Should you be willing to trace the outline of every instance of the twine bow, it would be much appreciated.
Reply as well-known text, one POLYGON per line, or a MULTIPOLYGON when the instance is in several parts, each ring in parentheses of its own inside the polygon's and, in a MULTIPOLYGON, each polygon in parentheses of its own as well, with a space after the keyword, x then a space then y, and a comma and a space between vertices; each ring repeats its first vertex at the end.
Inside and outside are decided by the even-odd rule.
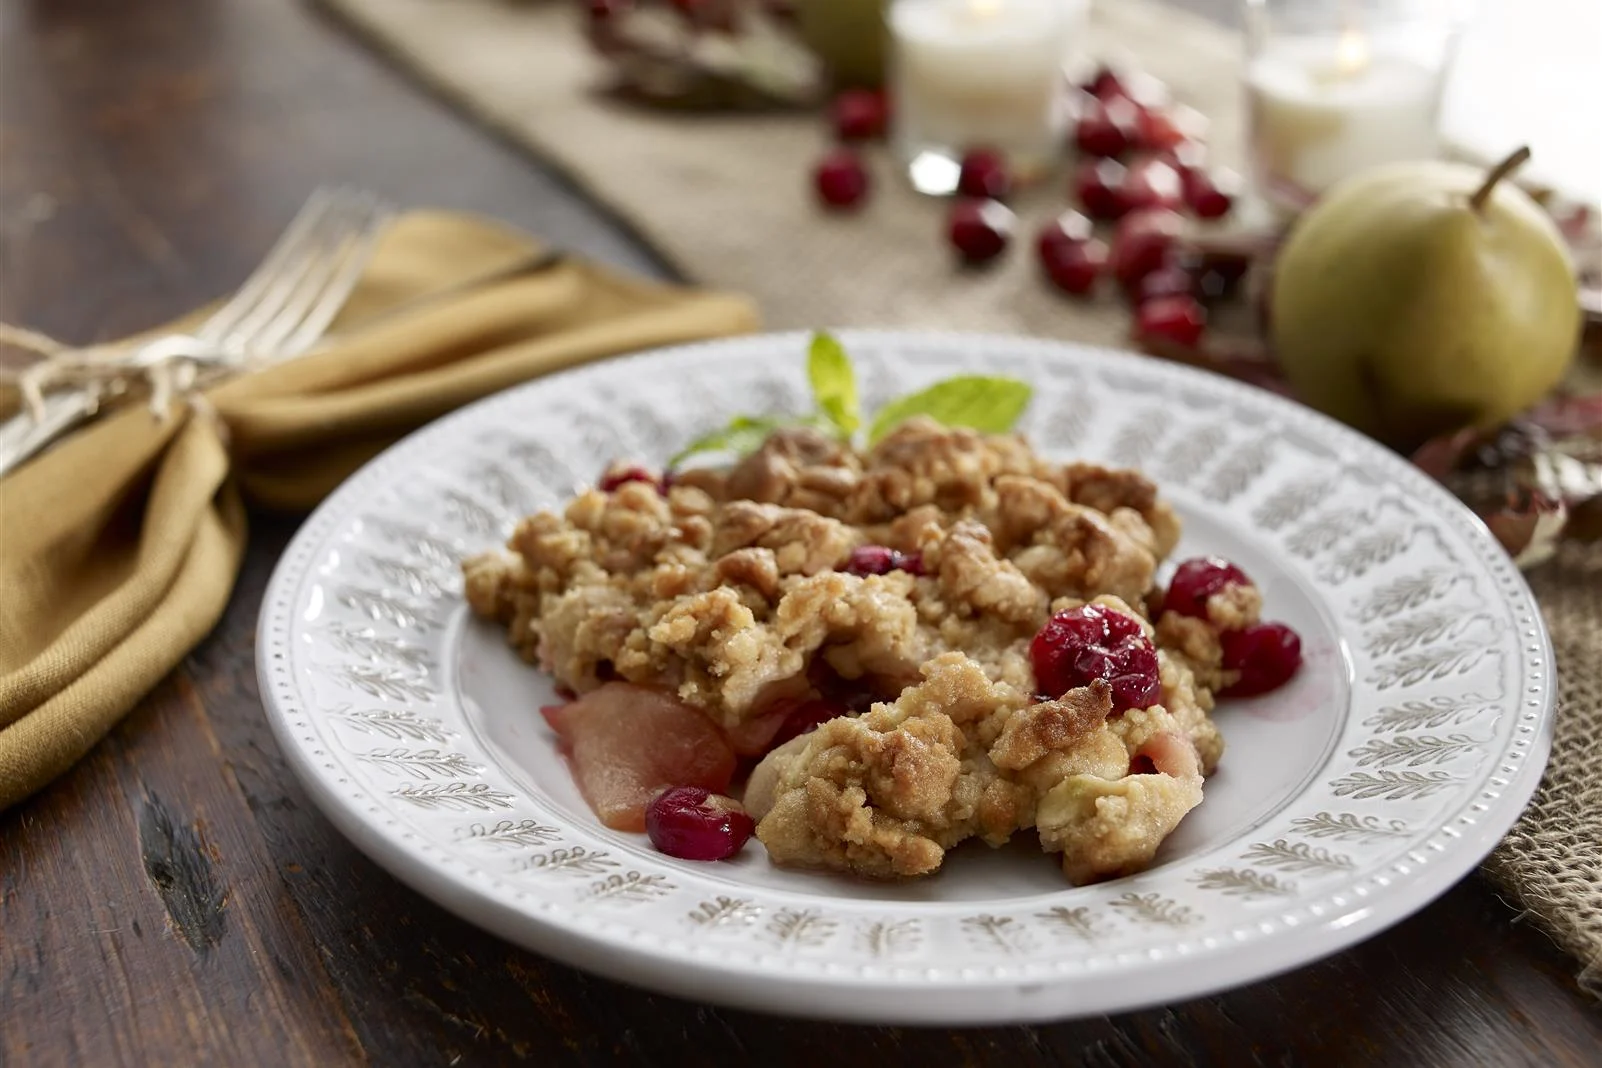
POLYGON ((173 401, 182 398, 203 415, 211 408, 198 389, 216 377, 201 372, 223 368, 243 370, 249 361, 187 335, 169 335, 145 342, 120 342, 74 347, 39 332, 0 322, 0 342, 39 357, 21 370, 0 367, 0 380, 16 388, 22 409, 37 423, 46 417, 45 396, 51 392, 77 388, 87 394, 96 410, 107 401, 132 395, 142 386, 148 393, 148 405, 153 415, 164 422, 170 415, 173 401))

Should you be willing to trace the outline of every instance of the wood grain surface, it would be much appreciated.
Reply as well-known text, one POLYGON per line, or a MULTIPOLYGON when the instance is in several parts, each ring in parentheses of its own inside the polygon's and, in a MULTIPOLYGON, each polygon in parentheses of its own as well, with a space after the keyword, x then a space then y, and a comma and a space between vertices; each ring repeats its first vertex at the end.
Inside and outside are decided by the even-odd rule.
MULTIPOLYGON (((703 1064, 1077 1064, 1596 1065, 1602 1055, 1602 1018, 1571 980, 1572 965, 1473 877, 1408 922, 1334 958, 1244 989, 1164 1009, 1049 1026, 951 1031, 832 1026, 716 1009, 619 986, 511 947, 432 906, 369 863, 312 807, 289 773, 262 717, 253 665, 254 624, 265 582, 297 519, 255 515, 251 548, 229 611, 216 632, 68 777, 0 818, 0 1066, 666 1063, 676 1050, 703 1064)), ((650 254, 562 183, 420 95, 308 8, 281 0, 8 0, 0 9, 0 317, 80 342, 109 337, 162 320, 236 285, 314 185, 337 180, 374 188, 398 202, 482 210, 524 226, 558 244, 640 271, 661 273, 650 254)))

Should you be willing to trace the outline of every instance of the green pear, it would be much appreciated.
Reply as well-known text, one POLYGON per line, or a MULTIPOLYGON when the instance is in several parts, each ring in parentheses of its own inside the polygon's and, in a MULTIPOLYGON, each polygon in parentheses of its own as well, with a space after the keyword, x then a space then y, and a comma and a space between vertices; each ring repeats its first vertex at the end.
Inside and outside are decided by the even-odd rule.
POLYGON ((1369 170, 1338 185, 1297 220, 1275 264, 1269 305, 1275 349, 1291 385, 1303 401, 1382 440, 1407 448, 1448 429, 1498 424, 1539 400, 1559 381, 1574 353, 1582 324, 1576 278, 1567 247, 1552 220, 1529 196, 1503 179, 1530 156, 1522 148, 1487 173, 1466 165, 1441 162, 1401 163, 1369 170))

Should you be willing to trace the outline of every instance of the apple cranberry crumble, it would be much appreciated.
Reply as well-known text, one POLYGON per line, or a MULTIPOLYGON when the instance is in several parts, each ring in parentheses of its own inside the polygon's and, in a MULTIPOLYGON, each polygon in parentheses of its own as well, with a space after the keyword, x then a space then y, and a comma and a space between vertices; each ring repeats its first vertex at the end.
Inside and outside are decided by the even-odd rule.
MULTIPOLYGON (((773 862, 897 878, 933 873, 949 848, 970 837, 995 845, 1031 828, 1076 884, 1140 869, 1195 804, 1224 744, 1210 716, 1215 692, 1258 692, 1284 681, 1300 660, 1288 629, 1258 622, 1261 596, 1234 566, 1208 558, 1183 564, 1165 598, 1153 576, 1178 539, 1179 520, 1140 473, 1042 459, 1017 435, 985 435, 916 417, 863 452, 808 427, 775 430, 753 454, 728 469, 697 468, 659 477, 641 468, 618 468, 564 508, 522 520, 506 549, 465 563, 466 598, 477 615, 503 623, 517 652, 551 673, 577 700, 545 712, 567 749, 584 796, 609 826, 628 829, 656 826, 730 825, 726 793, 742 758, 759 760, 745 784, 744 806, 773 862)), ((703 841, 696 855, 723 854, 703 841)))

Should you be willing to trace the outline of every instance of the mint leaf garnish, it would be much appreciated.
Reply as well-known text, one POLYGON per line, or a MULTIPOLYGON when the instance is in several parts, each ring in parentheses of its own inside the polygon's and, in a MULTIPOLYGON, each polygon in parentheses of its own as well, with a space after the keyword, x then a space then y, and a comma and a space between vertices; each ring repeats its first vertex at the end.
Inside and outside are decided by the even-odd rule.
POLYGON ((927 415, 948 426, 969 428, 986 433, 1001 433, 1012 429, 1032 398, 1032 387, 1014 378, 975 375, 963 375, 944 380, 925 389, 891 401, 874 416, 867 441, 872 445, 901 423, 914 416, 927 415))
POLYGON ((736 416, 725 426, 695 439, 668 460, 669 468, 677 467, 687 457, 706 452, 727 452, 742 456, 755 451, 772 432, 781 427, 794 424, 796 420, 765 417, 736 416))
POLYGON ((807 371, 818 411, 839 430, 841 436, 849 438, 861 424, 860 406, 855 374, 850 360, 837 339, 824 331, 813 334, 808 358, 807 371))

